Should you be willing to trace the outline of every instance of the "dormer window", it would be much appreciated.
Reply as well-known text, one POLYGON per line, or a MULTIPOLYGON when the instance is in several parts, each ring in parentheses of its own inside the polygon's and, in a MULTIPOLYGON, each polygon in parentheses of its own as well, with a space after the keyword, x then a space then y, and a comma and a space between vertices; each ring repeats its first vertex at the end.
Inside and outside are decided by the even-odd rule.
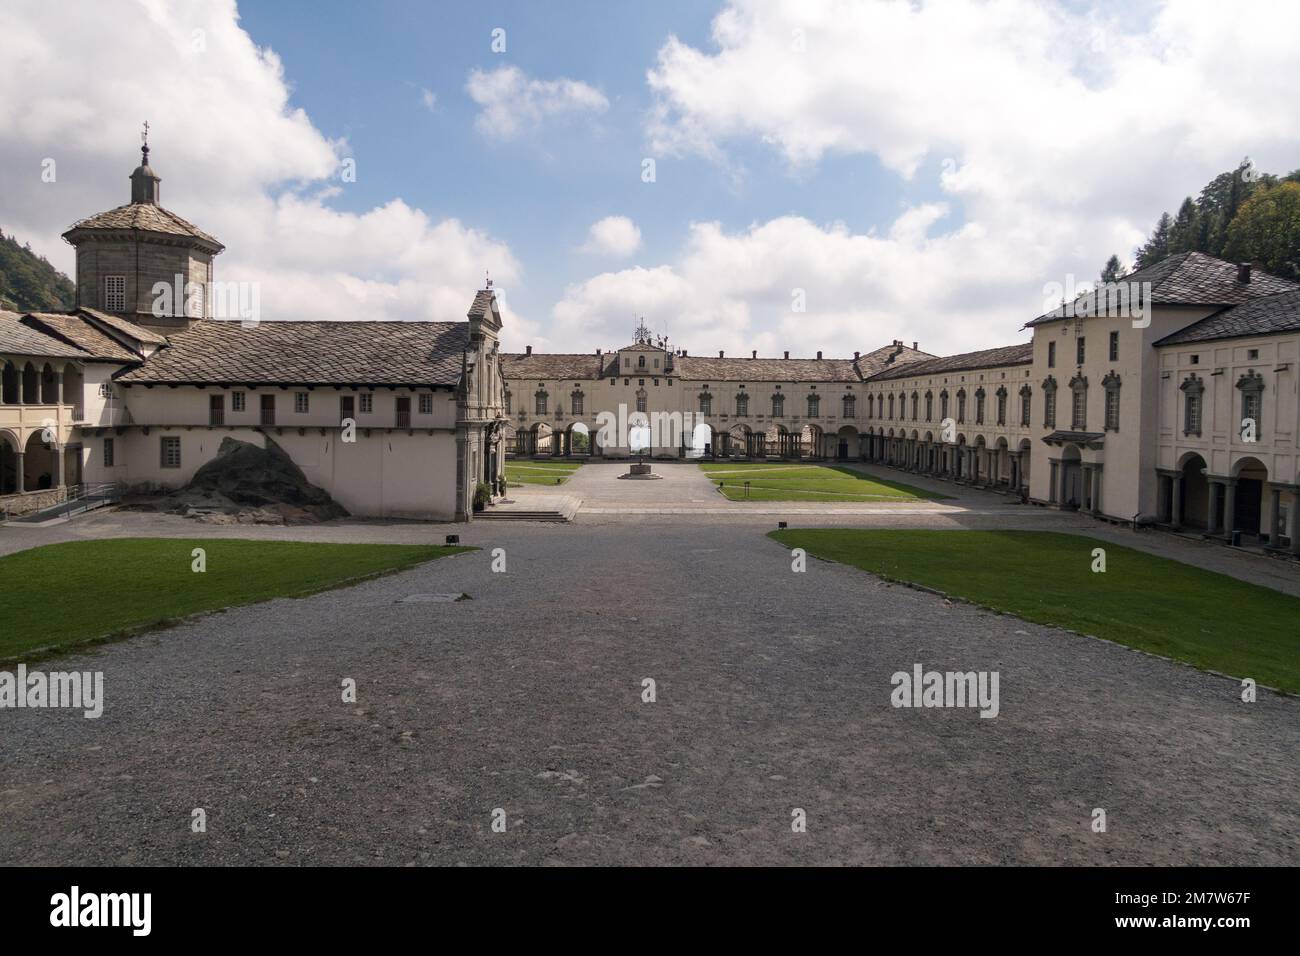
POLYGON ((102 306, 106 312, 125 312, 125 275, 109 275, 104 277, 104 282, 102 306))

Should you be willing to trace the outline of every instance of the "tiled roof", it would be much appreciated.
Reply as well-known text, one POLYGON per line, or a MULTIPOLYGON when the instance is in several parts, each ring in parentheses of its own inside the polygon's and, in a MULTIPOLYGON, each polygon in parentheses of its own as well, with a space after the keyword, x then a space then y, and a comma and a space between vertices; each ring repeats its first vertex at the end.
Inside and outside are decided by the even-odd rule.
POLYGON ((113 328, 119 332, 142 343, 160 345, 168 341, 165 337, 116 315, 89 308, 83 306, 78 310, 113 328))
POLYGON ((1190 325, 1159 340, 1155 345, 1170 345, 1296 331, 1300 330, 1300 290, 1257 299, 1245 304, 1225 309, 1190 325))
POLYGON ((1014 345, 913 362, 902 367, 891 369, 874 376, 872 380, 886 380, 981 368, 990 368, 1011 365, 1032 363, 1032 342, 1014 345))
POLYGON ((141 355, 132 351, 80 315, 65 313, 29 313, 24 319, 24 324, 51 334, 82 350, 84 357, 130 362, 141 361, 141 355))
POLYGON ((581 354, 545 353, 529 354, 501 353, 503 377, 508 381, 531 380, 592 380, 602 377, 602 365, 606 356, 597 356, 594 352, 581 354))
POLYGON ((687 380, 704 382, 721 381, 857 382, 861 380, 852 359, 713 358, 688 356, 675 357, 675 376, 687 380))
POLYGON ((66 237, 79 230, 137 229, 198 239, 224 249, 218 240, 177 215, 162 207, 152 203, 132 203, 87 217, 77 222, 63 235, 66 237))
POLYGON ((0 353, 83 359, 88 356, 85 352, 37 329, 32 328, 22 322, 23 315, 6 311, 0 311, 0 353))
POLYGON ((857 361, 858 370, 864 378, 871 378, 893 368, 919 361, 936 358, 931 354, 896 343, 860 355, 857 361))
MULTIPOLYGON (((1238 264, 1197 252, 1187 252, 1169 256, 1157 263, 1123 277, 1120 281, 1124 283, 1151 283, 1151 302, 1157 305, 1233 305, 1299 288, 1300 284, 1253 269, 1250 281, 1245 283, 1238 281, 1238 264)), ((1067 317, 1068 306, 1061 306, 1027 323, 1030 326, 1067 317)))
POLYGON ((138 368, 118 377, 125 383, 213 384, 228 383, 265 384, 452 386, 460 381, 462 354, 468 343, 468 322, 323 321, 266 321, 246 328, 240 321, 206 319, 170 337, 168 344, 138 368))

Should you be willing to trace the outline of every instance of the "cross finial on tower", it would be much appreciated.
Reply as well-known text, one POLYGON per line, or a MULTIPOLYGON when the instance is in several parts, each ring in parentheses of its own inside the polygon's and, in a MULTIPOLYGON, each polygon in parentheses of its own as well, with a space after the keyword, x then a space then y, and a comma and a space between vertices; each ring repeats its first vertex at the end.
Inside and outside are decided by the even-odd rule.
POLYGON ((485 270, 485 289, 490 290, 494 287, 488 270, 485 270))
POLYGON ((149 124, 147 120, 143 124, 141 135, 142 145, 142 165, 148 165, 148 155, 149 151, 148 140, 149 124))

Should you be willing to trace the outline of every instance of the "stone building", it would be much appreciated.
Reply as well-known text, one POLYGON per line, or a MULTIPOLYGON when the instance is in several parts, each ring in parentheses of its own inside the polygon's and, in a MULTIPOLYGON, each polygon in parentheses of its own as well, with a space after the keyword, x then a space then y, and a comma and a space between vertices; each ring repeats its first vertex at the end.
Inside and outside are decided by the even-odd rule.
POLYGON ((129 489, 167 490, 183 486, 198 468, 212 459, 226 436, 265 446, 269 438, 286 451, 309 479, 355 515, 467 521, 479 485, 503 489, 503 388, 498 341, 502 318, 491 286, 475 294, 465 322, 271 321, 219 318, 212 260, 223 248, 218 241, 159 205, 159 179, 149 166, 146 146, 141 166, 131 174, 131 203, 82 220, 64 235, 76 247, 78 307, 70 313, 0 314, 0 514, 19 514, 45 507, 91 486, 110 483, 129 489))

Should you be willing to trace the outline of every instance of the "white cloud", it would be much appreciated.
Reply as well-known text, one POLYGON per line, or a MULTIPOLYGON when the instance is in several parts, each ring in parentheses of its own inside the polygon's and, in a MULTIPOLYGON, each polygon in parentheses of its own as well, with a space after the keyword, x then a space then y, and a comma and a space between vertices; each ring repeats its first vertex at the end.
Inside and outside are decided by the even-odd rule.
POLYGON ((587 84, 573 79, 540 80, 529 78, 519 67, 503 66, 492 71, 472 70, 466 84, 466 92, 482 109, 476 119, 476 127, 485 135, 505 139, 511 138, 528 129, 535 128, 548 118, 564 114, 601 113, 608 109, 609 102, 602 92, 587 84))
MULTIPOLYGON (((30 243, 66 273, 73 269, 73 251, 57 238, 77 219, 129 201, 128 175, 139 161, 137 132, 143 119, 150 121, 151 164, 162 178, 163 204, 218 237, 228 248, 215 262, 218 280, 260 282, 264 318, 462 320, 487 269, 503 285, 517 280, 521 269, 506 244, 456 220, 435 221, 397 197, 363 212, 340 212, 330 202, 352 187, 338 173, 348 145, 325 138, 302 110, 293 107, 278 56, 257 46, 240 27, 233 0, 89 4, 72 17, 40 0, 19 0, 0 7, 0 36, 4 36, 7 67, 0 75, 0 225, 30 243), (40 162, 45 156, 57 160, 57 182, 42 184, 40 162)), ((357 180, 367 176, 366 159, 358 157, 357 180)))
MULTIPOLYGON (((670 37, 647 78, 656 100, 646 130, 655 151, 707 155, 730 169, 736 149, 757 141, 778 152, 807 183, 827 155, 871 154, 905 180, 941 168, 937 185, 951 200, 902 210, 884 239, 783 219, 701 244, 698 225, 673 273, 688 282, 727 249, 727 266, 751 275, 747 341, 789 326, 769 309, 788 294, 782 283, 810 280, 786 273, 779 258, 766 263, 783 277, 766 282, 746 256, 762 256, 779 235, 797 236, 832 259, 820 264, 793 250, 817 276, 808 301, 859 302, 857 323, 841 304, 793 326, 835 337, 840 352, 893 334, 949 350, 1015 342, 1018 328, 1041 303, 1042 284, 1073 274, 1091 280, 1112 251, 1128 257, 1157 217, 1249 153, 1259 168, 1282 173, 1300 165, 1300 65, 1291 39, 1300 32, 1300 5, 1174 0, 1115 17, 1027 0, 927 3, 808 3, 732 0, 713 22, 714 49, 698 49, 670 37)), ((684 301, 725 310, 718 297, 742 294, 729 273, 715 273, 684 294, 684 301)))
POLYGON ((421 103, 426 110, 430 112, 435 112, 437 103, 437 97, 435 93, 426 87, 421 87, 421 103))
POLYGON ((608 216, 597 221, 590 227, 588 239, 581 250, 592 254, 623 258, 634 254, 641 245, 641 232, 631 218, 623 216, 608 216))

